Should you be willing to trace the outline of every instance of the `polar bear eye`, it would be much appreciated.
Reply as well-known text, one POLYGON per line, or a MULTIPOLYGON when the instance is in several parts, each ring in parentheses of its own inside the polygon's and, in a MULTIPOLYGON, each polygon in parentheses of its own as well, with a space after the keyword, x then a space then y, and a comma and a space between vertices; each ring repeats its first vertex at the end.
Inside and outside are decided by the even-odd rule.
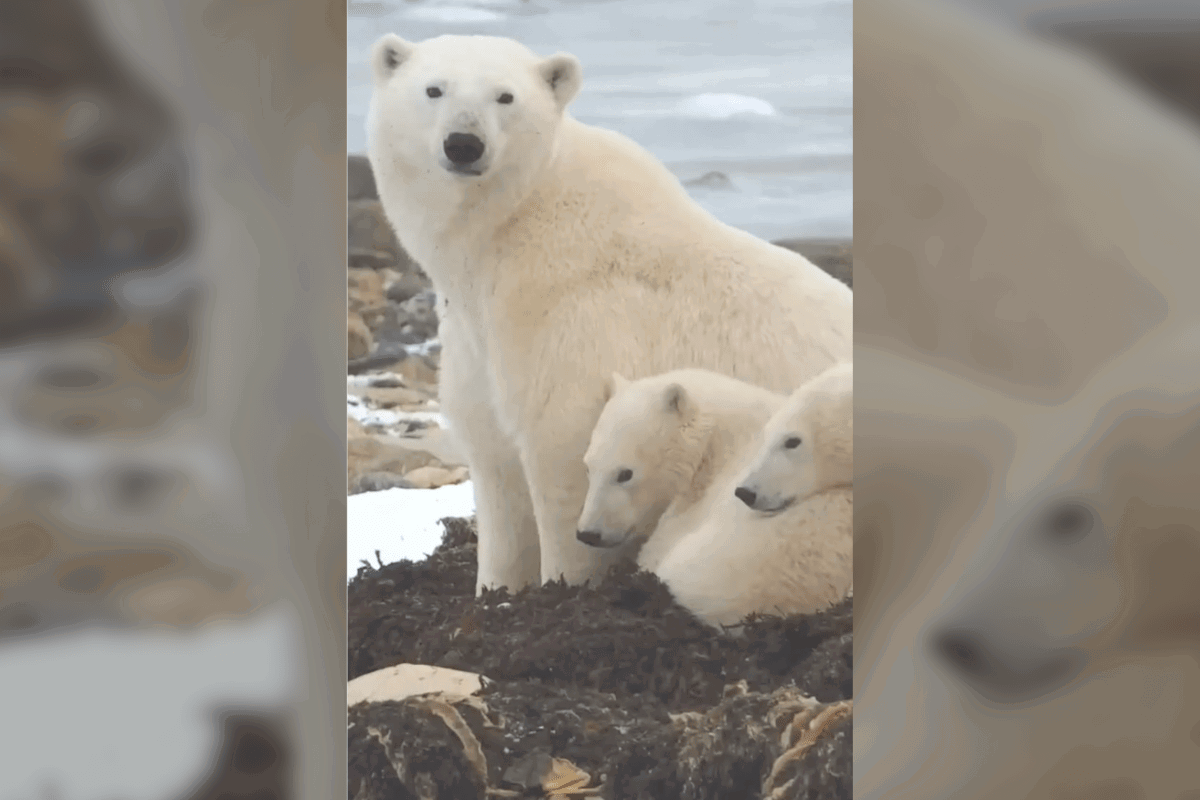
POLYGON ((616 478, 617 483, 625 483, 632 479, 633 474, 632 470, 628 469, 622 469, 618 474, 616 478))
POLYGON ((511 93, 505 92, 498 97, 498 102, 502 104, 510 104, 513 102, 514 98, 511 93))
POLYGON ((1074 541, 1081 538, 1091 531, 1095 523, 1095 515, 1089 507, 1079 502, 1065 502, 1052 509, 1045 518, 1045 529, 1053 538, 1059 541, 1074 541))
POLYGON ((431 86, 426 89, 426 93, 428 97, 433 98, 437 98, 443 95, 442 90, 433 86, 431 86))
POLYGON ((791 437, 786 439, 783 446, 787 449, 797 449, 801 444, 803 440, 799 437, 791 437))

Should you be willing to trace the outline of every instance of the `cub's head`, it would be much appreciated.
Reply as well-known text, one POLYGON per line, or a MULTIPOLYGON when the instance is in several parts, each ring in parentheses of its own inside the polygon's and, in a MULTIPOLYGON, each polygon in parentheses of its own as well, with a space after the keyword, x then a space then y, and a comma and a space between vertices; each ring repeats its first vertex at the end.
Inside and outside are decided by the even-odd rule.
POLYGON ((694 469, 699 431, 697 424, 698 407, 684 386, 667 378, 649 378, 632 382, 615 373, 608 384, 607 402, 594 429, 584 460, 589 476, 588 493, 578 526, 577 538, 588 545, 607 548, 650 536, 673 499, 685 489, 694 469))
POLYGON ((572 56, 564 53, 541 59, 515 40, 486 36, 442 36, 417 43, 409 42, 392 33, 377 40, 371 56, 375 83, 367 125, 372 164, 378 169, 394 163, 414 174, 451 181, 476 182, 495 178, 507 181, 518 180, 522 172, 536 171, 550 156, 565 109, 581 87, 581 64, 572 56))
POLYGON ((766 513, 775 513, 826 489, 853 485, 853 366, 847 362, 835 365, 800 387, 764 427, 762 444, 749 469, 735 491, 736 496, 753 509, 766 513))

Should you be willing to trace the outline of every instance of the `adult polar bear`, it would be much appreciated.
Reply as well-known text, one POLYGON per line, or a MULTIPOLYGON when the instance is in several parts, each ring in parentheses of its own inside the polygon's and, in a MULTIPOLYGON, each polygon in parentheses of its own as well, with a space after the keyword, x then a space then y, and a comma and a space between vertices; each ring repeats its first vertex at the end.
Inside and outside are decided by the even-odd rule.
POLYGON ((589 547, 576 540, 576 527, 588 486, 582 456, 604 403, 605 383, 614 370, 634 379, 684 367, 705 368, 785 393, 852 352, 852 295, 847 288, 803 258, 717 221, 693 201, 669 171, 629 138, 575 121, 565 110, 581 86, 581 67, 570 54, 540 58, 512 39, 477 36, 443 36, 415 44, 389 33, 376 42, 372 56, 375 85, 367 122, 369 156, 386 214, 406 250, 426 270, 441 298, 441 410, 460 437, 475 485, 479 538, 477 590, 563 578, 577 585, 596 575, 621 554, 589 547))

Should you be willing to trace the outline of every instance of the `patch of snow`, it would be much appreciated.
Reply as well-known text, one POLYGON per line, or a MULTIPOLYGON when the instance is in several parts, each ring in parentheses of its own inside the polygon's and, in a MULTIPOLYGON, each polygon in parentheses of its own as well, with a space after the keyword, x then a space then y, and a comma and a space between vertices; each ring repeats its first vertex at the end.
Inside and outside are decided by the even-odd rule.
POLYGON ((441 543, 444 531, 438 520, 447 517, 472 517, 476 511, 472 481, 431 490, 397 488, 348 496, 347 519, 347 579, 352 578, 360 568, 362 560, 366 560, 374 567, 379 567, 374 551, 379 550, 384 565, 403 559, 419 561, 427 557, 441 543))

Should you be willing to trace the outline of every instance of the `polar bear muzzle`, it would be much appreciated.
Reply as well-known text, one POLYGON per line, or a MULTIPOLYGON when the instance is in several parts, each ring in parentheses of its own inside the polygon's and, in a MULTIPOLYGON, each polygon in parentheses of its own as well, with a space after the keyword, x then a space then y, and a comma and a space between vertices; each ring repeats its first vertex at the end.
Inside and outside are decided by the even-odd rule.
POLYGON ((457 173, 478 176, 483 172, 475 166, 483 156, 486 148, 485 144, 476 134, 452 132, 448 135, 443 143, 443 150, 450 163, 449 170, 457 173))

